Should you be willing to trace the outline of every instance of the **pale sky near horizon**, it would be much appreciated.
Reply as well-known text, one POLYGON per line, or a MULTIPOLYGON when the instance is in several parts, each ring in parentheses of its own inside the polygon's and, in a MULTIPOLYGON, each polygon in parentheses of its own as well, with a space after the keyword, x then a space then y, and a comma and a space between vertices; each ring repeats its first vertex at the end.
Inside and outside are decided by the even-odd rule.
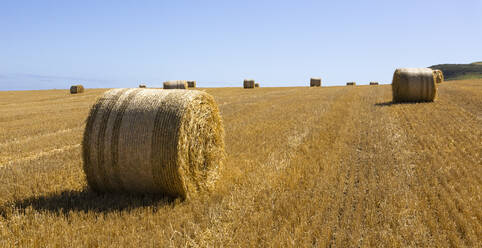
POLYGON ((135 87, 142 83, 152 86, 162 86, 162 82, 168 80, 196 80, 199 87, 241 86, 243 78, 253 78, 264 86, 307 86, 310 77, 322 77, 324 86, 344 85, 348 80, 366 85, 370 80, 390 84, 394 69, 401 67, 423 67, 444 63, 469 63, 482 60, 482 0, 452 1, 269 1, 20 1, 0 1, 0 90, 62 89, 78 83, 90 88, 135 87))

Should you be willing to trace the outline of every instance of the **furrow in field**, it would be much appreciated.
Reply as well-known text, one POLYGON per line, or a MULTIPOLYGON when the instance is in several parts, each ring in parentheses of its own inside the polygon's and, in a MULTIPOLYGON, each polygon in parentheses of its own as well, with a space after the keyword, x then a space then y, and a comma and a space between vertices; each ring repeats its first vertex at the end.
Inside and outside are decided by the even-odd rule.
POLYGON ((422 199, 428 199, 425 222, 430 224, 434 220, 440 220, 436 226, 431 226, 432 232, 436 233, 435 237, 439 238, 442 244, 445 239, 453 245, 465 245, 472 246, 476 242, 474 229, 480 229, 480 224, 475 222, 467 211, 463 216, 459 211, 462 199, 473 196, 468 195, 462 196, 457 194, 452 188, 459 183, 456 181, 465 181, 462 185, 468 186, 473 182, 480 183, 477 175, 481 173, 467 172, 468 167, 480 171, 480 167, 473 167, 477 162, 473 160, 479 158, 472 149, 477 149, 480 143, 478 134, 473 135, 473 115, 468 115, 461 111, 457 111, 457 107, 442 99, 434 103, 409 105, 403 106, 405 110, 401 112, 404 120, 408 125, 406 130, 410 137, 414 154, 418 154, 413 159, 417 165, 420 189, 422 199), (452 178, 447 172, 454 169, 467 176, 453 181, 448 186, 447 179, 452 178), (456 143, 455 150, 451 145, 456 143), (463 147, 463 150, 457 149, 463 147))
MULTIPOLYGON (((16 145, 24 143, 31 142, 38 139, 46 137, 50 137, 62 134, 74 132, 80 132, 80 131, 84 126, 83 124, 82 126, 78 126, 76 127, 63 129, 52 132, 51 132, 25 137, 18 139, 11 140, 6 142, 0 143, 0 148, 4 148, 9 146, 16 145)), ((1 156, 1 151, 0 154, 1 156)))
POLYGON ((7 160, 9 162, 3 162, 3 164, 0 164, 0 168, 11 166, 15 164, 38 159, 48 156, 65 152, 67 152, 70 150, 80 147, 80 144, 76 144, 72 145, 69 145, 45 151, 41 151, 41 152, 29 155, 22 158, 17 159, 13 159, 7 160))

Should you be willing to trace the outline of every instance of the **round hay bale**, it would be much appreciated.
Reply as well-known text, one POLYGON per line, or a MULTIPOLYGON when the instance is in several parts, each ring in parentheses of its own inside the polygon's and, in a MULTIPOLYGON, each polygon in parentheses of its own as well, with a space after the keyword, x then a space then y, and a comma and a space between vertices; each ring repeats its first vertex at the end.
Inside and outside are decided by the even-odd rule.
POLYGON ((369 85, 379 85, 379 83, 377 82, 370 82, 369 85))
POLYGON ((163 88, 166 89, 187 89, 188 87, 187 81, 183 80, 175 80, 173 81, 168 81, 163 83, 163 88))
POLYGON ((260 87, 259 83, 255 83, 255 88, 259 88, 260 87))
POLYGON ((141 84, 140 83, 139 88, 146 88, 146 85, 145 84, 141 84))
POLYGON ((442 83, 444 80, 444 76, 442 71, 437 69, 432 71, 434 72, 434 73, 436 77, 436 83, 442 83))
POLYGON ((246 88, 255 88, 255 80, 251 79, 245 79, 243 83, 243 87, 246 88))
POLYGON ((196 88, 196 81, 187 81, 188 87, 191 88, 196 88))
POLYGON ((392 85, 392 90, 393 102, 408 102, 431 101, 435 101, 437 93, 436 81, 436 77, 432 70, 427 68, 402 68, 400 69, 396 69, 393 76, 392 85))
POLYGON ((72 94, 83 93, 84 91, 84 87, 81 85, 72 85, 70 88, 70 93, 72 94))
POLYGON ((98 192, 115 192, 156 193, 184 199, 203 191, 211 191, 218 177, 219 169, 225 161, 224 142, 224 129, 218 108, 212 96, 202 91, 143 89, 114 89, 106 92, 92 107, 86 122, 82 145, 83 168, 90 188, 98 192))
POLYGON ((321 78, 310 78, 310 87, 321 87, 321 78))
POLYGON ((346 85, 349 86, 356 86, 356 82, 347 82, 346 85))

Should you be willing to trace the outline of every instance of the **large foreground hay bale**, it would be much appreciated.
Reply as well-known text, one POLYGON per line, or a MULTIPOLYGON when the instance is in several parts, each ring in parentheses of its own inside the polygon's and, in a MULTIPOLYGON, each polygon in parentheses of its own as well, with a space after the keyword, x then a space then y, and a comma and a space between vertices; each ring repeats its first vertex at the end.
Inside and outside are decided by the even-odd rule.
POLYGON ((146 88, 146 85, 145 84, 141 84, 140 83, 139 88, 146 88))
POLYGON ((84 91, 84 87, 81 85, 72 85, 70 88, 70 93, 72 94, 83 93, 84 91))
POLYGON ((310 78, 310 87, 321 87, 321 78, 310 78))
POLYGON ((260 87, 259 83, 255 83, 255 88, 259 88, 260 87))
POLYGON ((187 81, 188 87, 191 88, 196 88, 196 81, 187 81))
POLYGON ((156 193, 185 198, 202 191, 210 191, 218 177, 218 169, 224 164, 224 130, 218 108, 212 96, 200 91, 145 89, 135 89, 114 89, 106 92, 93 106, 87 119, 82 145, 83 168, 90 188, 98 192, 123 192, 156 193))
POLYGON ((243 87, 246 88, 255 88, 255 80, 251 79, 245 79, 243 83, 243 87))
POLYGON ((444 76, 442 71, 440 70, 433 70, 433 72, 435 75, 436 79, 436 83, 442 83, 444 80, 444 76))
POLYGON ((377 82, 373 82, 373 81, 368 84, 370 85, 379 85, 379 83, 377 82))
POLYGON ((173 81, 168 81, 163 83, 163 88, 166 89, 187 89, 188 87, 187 81, 183 80, 175 80, 173 81))
POLYGON ((436 77, 432 70, 427 68, 402 68, 400 69, 396 69, 393 76, 392 85, 392 93, 394 102, 407 102, 430 101, 434 101, 436 97, 437 92, 436 81, 436 77))
POLYGON ((356 84, 356 82, 347 82, 346 85, 349 86, 355 86, 356 84))

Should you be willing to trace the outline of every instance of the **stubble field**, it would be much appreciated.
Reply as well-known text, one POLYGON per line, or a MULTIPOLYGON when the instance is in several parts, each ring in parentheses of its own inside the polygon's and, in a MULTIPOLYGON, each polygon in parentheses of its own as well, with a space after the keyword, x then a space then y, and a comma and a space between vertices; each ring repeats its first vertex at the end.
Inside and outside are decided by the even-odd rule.
POLYGON ((391 85, 311 88, 306 87, 245 89, 237 88, 202 89, 213 95, 219 105, 225 126, 227 161, 215 191, 183 202, 158 196, 98 195, 87 190, 82 166, 80 145, 89 108, 105 89, 88 90, 84 94, 70 95, 67 90, 0 92, 0 246, 52 247, 187 246, 338 247, 400 247, 413 246, 436 247, 482 247, 482 79, 446 82, 439 86, 439 98, 435 103, 391 104, 391 85))

